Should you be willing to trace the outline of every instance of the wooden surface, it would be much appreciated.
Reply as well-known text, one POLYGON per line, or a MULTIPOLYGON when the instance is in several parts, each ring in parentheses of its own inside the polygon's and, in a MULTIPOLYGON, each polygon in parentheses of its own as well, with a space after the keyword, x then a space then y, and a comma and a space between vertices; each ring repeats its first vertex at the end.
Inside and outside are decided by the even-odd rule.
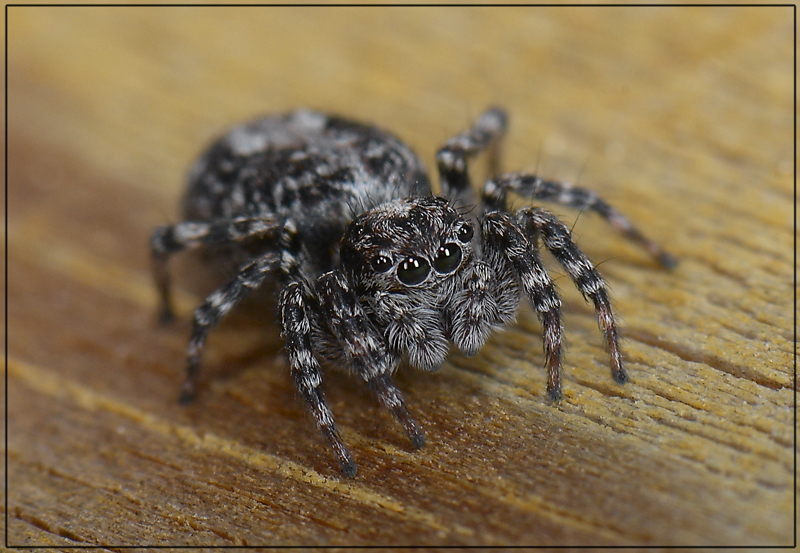
POLYGON ((524 544, 792 545, 794 533, 792 262, 792 8, 570 8, 500 9, 352 8, 13 8, 8 9, 8 545, 285 545, 524 544), (593 313, 557 267, 551 267, 563 293, 567 342, 564 402, 553 406, 546 399, 539 323, 528 307, 474 359, 453 352, 439 374, 403 373, 398 378, 411 410, 427 431, 427 447, 413 453, 402 431, 358 383, 338 374, 327 375, 326 393, 359 466, 358 478, 345 481, 291 385, 270 308, 251 303, 234 313, 209 339, 199 400, 187 409, 176 404, 192 310, 216 284, 188 255, 175 260, 179 321, 167 329, 155 324, 156 297, 151 284, 148 241, 152 227, 176 220, 185 170, 208 141, 238 120, 304 105, 382 124, 411 144, 432 168, 435 149, 493 103, 504 105, 513 117, 503 156, 505 169, 524 169, 594 188, 682 260, 675 272, 664 271, 593 216, 551 206, 573 229, 583 249, 602 267, 620 318, 631 383, 614 385, 593 313))

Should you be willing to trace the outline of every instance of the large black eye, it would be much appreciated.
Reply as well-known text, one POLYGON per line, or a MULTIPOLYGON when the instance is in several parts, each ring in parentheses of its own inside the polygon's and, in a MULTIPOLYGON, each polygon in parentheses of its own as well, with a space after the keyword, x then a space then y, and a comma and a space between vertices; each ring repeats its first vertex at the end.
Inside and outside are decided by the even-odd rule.
POLYGON ((467 243, 472 239, 473 235, 473 231, 472 226, 468 224, 464 224, 459 230, 457 236, 458 240, 463 243, 467 243))
POLYGON ((425 259, 416 257, 408 257, 400 263, 397 271, 397 275, 400 281, 407 285, 415 285, 424 281, 429 273, 430 267, 428 263, 425 259))
POLYGON ((433 265, 436 271, 441 274, 445 274, 450 273, 457 269, 461 262, 462 254, 460 247, 453 243, 449 243, 440 247, 436 257, 433 262, 433 265))
POLYGON ((387 271, 391 268, 392 264, 392 260, 385 256, 377 256, 371 260, 370 264, 373 270, 377 272, 382 273, 387 271))

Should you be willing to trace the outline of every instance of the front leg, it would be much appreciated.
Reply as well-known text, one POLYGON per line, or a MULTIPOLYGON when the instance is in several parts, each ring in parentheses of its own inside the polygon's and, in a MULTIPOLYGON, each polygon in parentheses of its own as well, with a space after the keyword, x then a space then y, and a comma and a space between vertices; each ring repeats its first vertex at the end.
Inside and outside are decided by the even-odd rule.
POLYGON ((533 307, 537 312, 543 328, 545 363, 548 371, 547 394, 551 400, 556 401, 561 398, 561 368, 562 348, 561 301, 549 276, 542 265, 535 246, 508 213, 492 212, 485 215, 482 222, 484 241, 487 256, 496 266, 495 270, 501 274, 509 270, 513 271, 520 282, 533 307))
POLYGON ((310 308, 307 303, 302 284, 293 281, 282 290, 279 300, 279 308, 281 313, 282 335, 284 337, 292 376, 296 387, 301 394, 322 433, 328 440, 340 464, 343 474, 347 477, 354 477, 357 469, 351 454, 343 442, 337 428, 331 411, 321 390, 322 377, 319 364, 313 353, 311 343, 311 331, 312 327, 309 317, 310 308))
POLYGON ((606 345, 611 358, 611 371, 613 379, 620 384, 627 382, 627 374, 624 368, 620 352, 618 332, 604 281, 591 262, 572 240, 567 226, 552 214, 541 208, 528 208, 520 211, 517 216, 520 226, 526 230, 536 243, 540 235, 545 246, 565 269, 576 286, 587 301, 592 301, 595 307, 599 324, 606 339, 606 345))
POLYGON ((391 411, 405 429, 414 447, 421 447, 425 441, 424 434, 421 428, 408 413, 400 390, 392 383, 391 374, 396 367, 398 359, 388 351, 384 340, 367 317, 356 296, 341 272, 333 271, 319 277, 314 286, 318 296, 319 304, 317 312, 320 322, 324 322, 336 339, 347 360, 350 369, 366 381, 384 407, 391 411))

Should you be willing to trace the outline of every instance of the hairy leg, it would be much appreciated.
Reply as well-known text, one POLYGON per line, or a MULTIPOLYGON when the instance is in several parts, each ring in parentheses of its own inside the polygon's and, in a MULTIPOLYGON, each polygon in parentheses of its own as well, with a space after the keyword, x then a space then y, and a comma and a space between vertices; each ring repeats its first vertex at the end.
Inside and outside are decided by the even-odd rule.
POLYGON ((216 246, 245 241, 252 238, 275 236, 281 231, 282 223, 270 218, 254 218, 240 217, 235 219, 206 222, 184 222, 155 229, 151 238, 151 248, 155 281, 160 297, 159 319, 165 322, 172 320, 174 313, 172 305, 169 273, 167 269, 167 259, 173 254, 186 249, 191 249, 201 246, 216 246))
POLYGON ((314 284, 319 300, 318 315, 321 321, 325 321, 343 352, 352 371, 362 377, 376 394, 381 404, 391 411, 405 429, 413 446, 420 447, 424 442, 424 434, 421 428, 411 417, 406 409, 402 395, 392 382, 390 376, 399 360, 389 352, 384 340, 369 320, 360 305, 355 294, 350 288, 343 274, 337 271, 333 271, 320 276, 314 284))
POLYGON ((270 253, 244 266, 239 272, 234 279, 211 293, 206 299, 194 312, 194 321, 192 333, 187 349, 187 378, 183 386, 180 398, 180 403, 189 403, 193 398, 196 391, 196 383, 199 373, 201 352, 208 332, 237 304, 248 294, 260 286, 268 274, 278 267, 281 258, 276 254, 270 253))
POLYGON ((354 477, 357 469, 351 454, 343 442, 337 428, 331 411, 321 390, 322 378, 320 366, 312 351, 311 340, 311 324, 308 314, 309 309, 301 283, 292 282, 282 290, 279 300, 279 307, 281 315, 282 335, 285 340, 291 373, 296 387, 302 396, 317 425, 330 444, 340 464, 343 474, 347 477, 354 477))
MULTIPOLYGON (((548 374, 547 393, 551 400, 555 401, 561 398, 561 375, 562 339, 563 332, 560 313, 561 302, 553 284, 540 261, 535 246, 508 213, 490 212, 483 218, 482 229, 488 256, 496 263, 508 263, 519 280, 533 307, 537 312, 543 327, 544 349, 548 374)), ((495 271, 504 272, 504 267, 498 267, 495 271)))
POLYGON ((627 382, 627 375, 623 365, 618 342, 618 333, 604 281, 587 257, 580 250, 572 240, 569 229, 555 216, 541 208, 528 208, 518 212, 517 216, 520 226, 528 231, 534 237, 541 236, 545 246, 565 269, 576 286, 586 299, 593 302, 597 313, 599 324, 605 336, 607 348, 611 357, 611 370, 613 379, 620 384, 627 382))
POLYGON ((549 201, 580 210, 588 210, 598 213, 616 230, 628 239, 642 246, 666 268, 674 268, 678 261, 654 242, 646 237, 623 215, 603 200, 594 192, 585 188, 575 187, 568 183, 544 180, 535 175, 519 173, 507 173, 487 182, 484 188, 484 203, 488 209, 498 209, 505 210, 507 193, 511 191, 528 198, 549 201))
POLYGON ((499 163, 499 141, 505 133, 507 125, 507 116, 501 108, 492 108, 481 115, 470 129, 448 140, 442 148, 437 152, 436 159, 441 182, 442 194, 453 201, 460 200, 464 205, 473 204, 471 184, 468 173, 467 160, 483 152, 488 150, 490 154, 489 164, 492 175, 497 174, 499 163))

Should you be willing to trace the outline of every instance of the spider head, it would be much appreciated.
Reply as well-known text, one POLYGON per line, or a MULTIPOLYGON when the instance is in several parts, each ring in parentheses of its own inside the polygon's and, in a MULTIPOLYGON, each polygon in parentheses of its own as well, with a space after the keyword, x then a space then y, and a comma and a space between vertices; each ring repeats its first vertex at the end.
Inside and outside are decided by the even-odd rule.
POLYGON ((445 198, 433 196, 404 199, 384 204, 361 215, 347 227, 342 245, 341 257, 344 268, 357 288, 363 291, 375 290, 409 296, 443 296, 452 286, 453 277, 469 264, 473 256, 472 240, 474 233, 473 226, 452 207, 445 198))

